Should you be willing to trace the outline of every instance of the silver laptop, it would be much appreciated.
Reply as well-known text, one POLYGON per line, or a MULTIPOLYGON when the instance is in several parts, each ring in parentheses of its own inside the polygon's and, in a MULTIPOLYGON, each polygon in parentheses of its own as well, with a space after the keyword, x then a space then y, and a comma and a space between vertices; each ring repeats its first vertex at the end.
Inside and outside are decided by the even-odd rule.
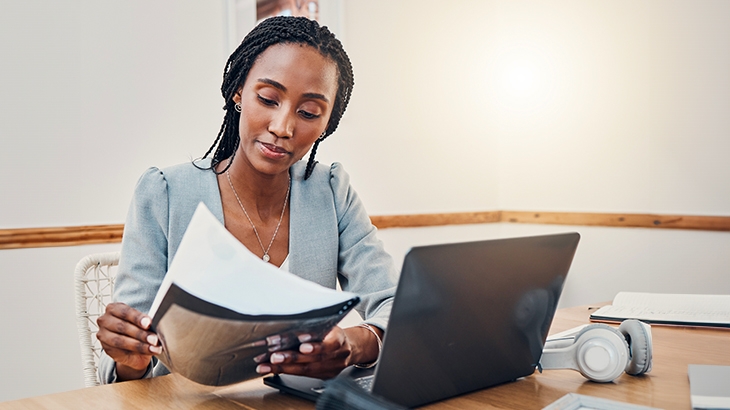
MULTIPOLYGON (((539 361, 547 334, 580 237, 577 233, 561 234, 415 247, 411 249, 405 258, 379 362, 372 376, 366 375, 360 370, 345 369, 352 377, 372 378, 371 393, 406 407, 414 407, 515 380, 533 373, 539 361)), ((290 375, 265 377, 265 384, 285 392, 316 401, 323 388, 322 380, 290 375)))

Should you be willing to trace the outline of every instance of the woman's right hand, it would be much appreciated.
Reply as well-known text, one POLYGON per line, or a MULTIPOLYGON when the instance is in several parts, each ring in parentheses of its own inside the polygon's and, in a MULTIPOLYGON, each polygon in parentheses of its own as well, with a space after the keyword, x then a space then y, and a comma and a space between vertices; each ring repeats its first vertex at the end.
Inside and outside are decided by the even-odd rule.
POLYGON ((105 352, 116 362, 117 375, 120 380, 140 379, 145 374, 153 355, 161 353, 162 349, 158 344, 158 338, 156 334, 150 331, 151 318, 137 310, 123 303, 112 303, 107 305, 105 313, 97 319, 99 330, 96 336, 105 352))

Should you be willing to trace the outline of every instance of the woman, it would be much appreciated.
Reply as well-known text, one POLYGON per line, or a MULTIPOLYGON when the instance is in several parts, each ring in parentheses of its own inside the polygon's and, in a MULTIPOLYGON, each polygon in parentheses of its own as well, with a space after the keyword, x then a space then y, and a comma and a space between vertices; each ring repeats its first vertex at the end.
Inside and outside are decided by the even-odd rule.
POLYGON ((263 21, 249 33, 227 62, 222 88, 226 113, 217 139, 201 160, 164 169, 150 168, 140 179, 127 217, 114 299, 100 319, 98 337, 104 350, 99 370, 102 383, 162 375, 169 372, 154 356, 162 351, 157 337, 150 329, 148 311, 198 203, 203 201, 235 237, 262 259, 309 280, 334 288, 338 279, 344 289, 358 294, 362 300, 357 310, 366 319, 362 325, 345 329, 335 327, 321 342, 303 334, 298 350, 277 352, 257 367, 257 373, 291 373, 323 378, 333 377, 348 365, 370 366, 377 360, 393 297, 396 274, 392 260, 383 248, 356 193, 350 188, 347 174, 338 163, 327 167, 314 161, 318 144, 335 131, 349 100, 353 84, 352 67, 339 41, 325 28, 306 18, 276 17, 263 21), (306 164, 300 159, 312 151, 306 164))

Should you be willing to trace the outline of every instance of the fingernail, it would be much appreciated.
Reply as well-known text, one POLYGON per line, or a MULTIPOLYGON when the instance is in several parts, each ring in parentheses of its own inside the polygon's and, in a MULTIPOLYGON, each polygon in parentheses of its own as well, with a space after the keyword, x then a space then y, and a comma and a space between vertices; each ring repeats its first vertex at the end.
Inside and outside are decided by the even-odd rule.
POLYGON ((151 320, 149 317, 145 316, 146 317, 143 317, 140 323, 142 327, 142 328, 146 329, 149 328, 150 324, 151 324, 151 320))
POLYGON ((266 338, 268 344, 271 345, 276 345, 280 344, 281 338, 279 335, 273 335, 275 336, 270 336, 266 338))
POLYGON ((254 357, 253 359, 255 363, 259 363, 265 360, 267 356, 267 354, 265 353, 254 357))
POLYGON ((158 337, 155 335, 148 335, 147 337, 147 341, 150 345, 155 346, 157 346, 158 342, 158 337))
POLYGON ((271 372, 271 368, 270 366, 261 364, 256 367, 256 372, 260 374, 266 374, 271 372))
POLYGON ((162 352, 162 348, 159 346, 150 346, 150 351, 155 354, 160 354, 162 352))
POLYGON ((275 353, 271 355, 270 359, 271 363, 280 363, 284 361, 285 357, 283 354, 279 353, 275 353))
POLYGON ((302 343, 310 341, 312 338, 313 337, 309 334, 302 334, 298 336, 298 339, 301 344, 302 343))
POLYGON ((313 352, 314 349, 312 344, 308 343, 304 343, 300 345, 300 349, 299 349, 301 353, 309 353, 313 352))

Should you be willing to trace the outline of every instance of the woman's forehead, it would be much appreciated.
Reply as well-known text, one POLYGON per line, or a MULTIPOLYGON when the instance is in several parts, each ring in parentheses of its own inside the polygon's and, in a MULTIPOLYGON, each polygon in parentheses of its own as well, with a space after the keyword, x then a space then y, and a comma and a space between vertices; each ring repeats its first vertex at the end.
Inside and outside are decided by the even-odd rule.
POLYGON ((337 66, 333 60, 325 56, 313 47, 305 44, 287 43, 281 43, 270 46, 260 54, 252 66, 246 81, 257 81, 262 78, 277 81, 287 88, 316 88, 316 90, 308 89, 304 92, 317 92, 334 97, 336 93, 338 80, 337 66))

